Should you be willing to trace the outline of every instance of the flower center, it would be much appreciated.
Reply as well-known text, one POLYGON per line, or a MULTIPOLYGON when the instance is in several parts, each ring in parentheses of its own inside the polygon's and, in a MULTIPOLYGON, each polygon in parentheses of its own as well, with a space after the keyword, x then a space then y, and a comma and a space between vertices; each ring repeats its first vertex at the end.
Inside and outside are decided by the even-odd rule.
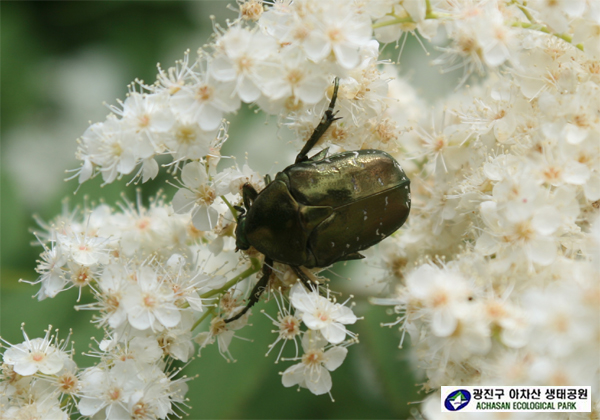
POLYGON ((330 28, 332 29, 328 30, 327 35, 331 42, 336 43, 341 41, 344 39, 343 32, 338 28, 330 28))
POLYGON ((202 85, 196 89, 196 99, 203 102, 211 100, 213 96, 214 90, 215 89, 211 86, 207 85, 202 85))
POLYGON ((181 144, 192 144, 196 136, 195 131, 192 127, 188 126, 182 126, 177 129, 175 134, 177 141, 181 144))
POLYGON ((32 352, 32 357, 33 361, 37 362, 41 362, 45 358, 45 354, 41 352, 34 352, 33 354, 32 352))
POLYGON ((139 128, 142 129, 147 128, 150 124, 150 116, 147 114, 145 114, 139 117, 139 128))
POLYGON ((89 274, 89 269, 90 268, 81 266, 78 270, 73 273, 71 277, 71 281, 77 286, 81 287, 86 285, 87 284, 88 284, 91 279, 90 272, 89 274))
POLYGON ((310 350, 302 356, 302 362, 306 365, 312 367, 317 366, 322 364, 324 357, 324 353, 320 350, 310 350))
POLYGON ((78 383, 78 381, 77 377, 70 373, 67 373, 63 375, 58 379, 59 390, 60 388, 63 393, 69 393, 73 392, 76 388, 78 383))
POLYGON ((251 20, 255 21, 259 19, 259 18, 263 12, 263 6, 261 1, 255 0, 251 0, 241 4, 240 9, 241 15, 243 19, 247 20, 251 20))
POLYGON ((214 189, 209 186, 204 184, 199 187, 196 191, 196 199, 197 203, 207 205, 207 206, 213 203, 216 197, 216 193, 214 189))
POLYGON ((121 392, 120 388, 114 388, 108 392, 108 398, 113 401, 119 400, 121 395, 121 392))
POLYGON ((228 330, 227 329, 226 324, 224 319, 219 317, 215 317, 211 322, 210 331, 211 335, 215 336, 224 332, 228 330))
POLYGON ((299 320, 295 317, 291 315, 286 315, 281 321, 280 326, 280 330, 279 332, 281 337, 285 339, 291 339, 298 335, 300 331, 300 324, 299 320))
POLYGON ((152 295, 146 294, 143 296, 143 304, 148 308, 152 308, 157 305, 155 304, 157 303, 155 298, 152 295))
POLYGON ((139 402, 134 405, 133 412, 133 417, 137 419, 143 419, 150 418, 149 413, 148 406, 143 402, 139 402))
POLYGON ((150 226, 150 219, 148 218, 142 218, 144 219, 140 219, 136 224, 136 227, 140 230, 144 230, 150 226))
POLYGON ((304 77, 304 75, 301 70, 297 69, 293 69, 288 72, 286 79, 291 85, 295 85, 299 83, 304 77))
POLYGON ((448 295, 444 292, 446 291, 437 291, 434 295, 433 299, 432 300, 432 306, 434 307, 438 307, 443 306, 447 304, 449 300, 448 295))
POLYGON ((245 55, 242 55, 237 61, 238 71, 241 73, 245 73, 247 72, 251 69, 253 64, 253 60, 249 57, 245 55))

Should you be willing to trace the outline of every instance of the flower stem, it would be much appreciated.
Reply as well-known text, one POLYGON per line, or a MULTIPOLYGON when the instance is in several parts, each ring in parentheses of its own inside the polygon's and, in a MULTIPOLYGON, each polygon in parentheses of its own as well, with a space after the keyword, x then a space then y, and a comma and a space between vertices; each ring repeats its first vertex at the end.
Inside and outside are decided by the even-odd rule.
POLYGON ((414 20, 409 16, 407 16, 402 18, 398 17, 395 19, 387 21, 381 22, 376 23, 372 25, 372 28, 375 29, 388 26, 405 23, 414 23, 414 20))
POLYGON ((246 278, 254 274, 260 270, 261 266, 258 260, 254 258, 251 258, 251 267, 247 269, 229 281, 222 287, 218 289, 210 291, 199 296, 203 299, 207 298, 223 293, 236 284, 240 282, 246 278))
POLYGON ((190 331, 192 331, 204 321, 209 315, 214 314, 214 307, 208 309, 194 324, 191 328, 190 331))
MULTIPOLYGON (((379 22, 372 25, 372 29, 377 29, 383 27, 406 23, 417 23, 409 15, 402 17, 400 17, 393 13, 391 13, 386 16, 391 16, 395 18, 395 19, 387 21, 379 22)), ((438 13, 432 12, 430 2, 427 0, 427 9, 425 19, 437 19, 451 17, 451 15, 446 13, 438 13)))
MULTIPOLYGON (((519 27, 527 29, 536 30, 548 34, 552 35, 561 39, 568 43, 572 43, 572 36, 568 34, 564 34, 554 33, 551 32, 548 27, 539 24, 535 24, 526 22, 514 22, 510 25, 514 27, 519 27)), ((578 44, 574 46, 582 51, 585 49, 582 44, 578 44)))
POLYGON ((220 196, 220 197, 225 203, 226 204, 233 215, 235 220, 237 220, 238 216, 237 212, 235 209, 225 197, 226 196, 220 196))
POLYGON ((537 22, 535 20, 527 8, 527 3, 525 2, 522 4, 515 0, 511 3, 516 5, 521 11, 529 21, 529 22, 533 23, 537 22))

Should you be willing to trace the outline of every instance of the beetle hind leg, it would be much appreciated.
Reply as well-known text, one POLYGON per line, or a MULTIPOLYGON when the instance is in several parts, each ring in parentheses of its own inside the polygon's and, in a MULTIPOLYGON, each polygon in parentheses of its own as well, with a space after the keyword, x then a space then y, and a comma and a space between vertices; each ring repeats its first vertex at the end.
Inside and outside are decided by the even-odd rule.
POLYGON ((307 155, 335 120, 341 119, 341 117, 335 117, 337 112, 334 112, 339 86, 339 78, 336 76, 334 83, 334 89, 330 103, 328 108, 325 112, 320 122, 309 139, 304 146, 296 158, 295 163, 299 163, 308 160, 307 155))
POLYGON ((263 275, 260 279, 256 284, 252 290, 247 304, 242 310, 232 317, 226 320, 225 319, 225 323, 229 323, 238 319, 242 317, 254 304, 258 302, 262 294, 266 289, 272 270, 273 261, 266 257, 262 269, 263 275))

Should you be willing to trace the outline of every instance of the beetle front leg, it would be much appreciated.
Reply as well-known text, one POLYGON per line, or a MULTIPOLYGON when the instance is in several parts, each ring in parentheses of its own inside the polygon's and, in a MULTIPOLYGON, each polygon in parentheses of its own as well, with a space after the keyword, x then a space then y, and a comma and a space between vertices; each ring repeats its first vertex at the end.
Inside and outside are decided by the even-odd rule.
POLYGON ((244 205, 248 211, 249 210, 250 210, 251 205, 258 195, 258 193, 253 186, 249 183, 245 183, 242 188, 242 193, 244 205))
POLYGON ((234 316, 226 320, 225 319, 225 323, 229 323, 236 320, 240 318, 257 302, 264 291, 268 283, 272 270, 273 261, 265 256, 265 260, 262 269, 263 275, 260 279, 256 284, 252 290, 247 304, 241 311, 234 316))
POLYGON ((296 158, 295 163, 299 163, 308 159, 307 155, 310 151, 324 134, 333 122, 334 121, 339 119, 342 117, 335 117, 334 110, 338 92, 339 84, 339 78, 336 76, 334 83, 334 89, 330 103, 328 108, 325 112, 320 122, 309 139, 304 146, 296 158))
POLYGON ((314 283, 302 270, 300 267, 294 266, 290 266, 296 274, 300 280, 307 289, 312 290, 313 286, 310 285, 312 284, 317 284, 318 286, 318 283, 314 283))

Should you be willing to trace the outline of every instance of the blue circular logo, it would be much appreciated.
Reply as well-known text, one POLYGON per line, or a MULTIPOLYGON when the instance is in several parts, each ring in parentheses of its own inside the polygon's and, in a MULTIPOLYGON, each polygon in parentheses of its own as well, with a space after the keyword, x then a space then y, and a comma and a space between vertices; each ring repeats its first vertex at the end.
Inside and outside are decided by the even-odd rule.
POLYGON ((454 391, 447 396, 444 403, 446 409, 450 411, 458 411, 462 409, 467 406, 467 405, 471 399, 471 395, 469 391, 462 389, 454 391))

